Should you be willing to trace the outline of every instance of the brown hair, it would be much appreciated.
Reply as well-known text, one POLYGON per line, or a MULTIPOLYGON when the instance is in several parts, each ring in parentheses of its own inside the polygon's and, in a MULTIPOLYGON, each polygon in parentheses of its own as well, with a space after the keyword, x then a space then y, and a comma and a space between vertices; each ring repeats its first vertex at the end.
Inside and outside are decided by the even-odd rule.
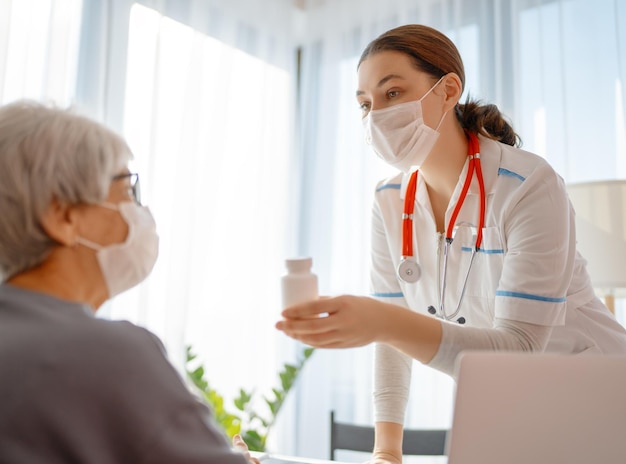
MULTIPOLYGON (((400 51, 411 57, 417 69, 433 76, 436 80, 451 72, 458 74, 464 90, 465 84, 465 75, 463 63, 457 48, 450 39, 438 31, 430 27, 422 25, 404 25, 387 31, 369 43, 362 53, 358 65, 371 55, 384 51, 400 51)), ((512 127, 499 110, 496 105, 490 104, 483 105, 477 101, 471 101, 468 95, 465 104, 458 104, 455 110, 457 118, 464 128, 471 131, 512 146, 521 146, 521 140, 512 127)))

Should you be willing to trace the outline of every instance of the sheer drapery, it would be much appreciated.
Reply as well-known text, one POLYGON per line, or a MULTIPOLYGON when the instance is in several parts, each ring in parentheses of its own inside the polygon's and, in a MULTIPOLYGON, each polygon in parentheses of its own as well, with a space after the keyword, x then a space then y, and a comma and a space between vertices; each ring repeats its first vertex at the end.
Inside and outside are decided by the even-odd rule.
POLYGON ((29 98, 37 100, 49 100, 65 105, 73 101, 75 93, 81 21, 82 0, 0 0, 0 102, 5 103, 21 98, 29 98))
MULTIPOLYGON (((128 318, 150 328, 164 340, 173 363, 182 370, 185 345, 191 344, 205 366, 208 380, 226 399, 233 412, 232 398, 242 389, 268 395, 279 382, 277 374, 279 361, 293 360, 293 343, 283 340, 272 326, 280 311, 279 279, 283 271, 283 260, 294 246, 289 225, 295 165, 290 159, 293 137, 294 57, 287 32, 273 33, 267 25, 255 25, 217 9, 221 2, 143 2, 130 7, 125 72, 123 131, 136 155, 135 169, 143 175, 142 189, 155 216, 161 240, 159 261, 148 281, 112 301, 108 316, 128 318)), ((270 437, 277 448, 290 435, 270 437)))
MULTIPOLYGON (((409 23, 424 23, 443 31, 458 45, 466 67, 466 95, 497 104, 521 136, 524 148, 546 157, 568 182, 626 177, 626 136, 624 87, 626 67, 626 5, 616 0, 487 0, 362 2, 355 0, 336 0, 309 12, 302 48, 302 104, 300 110, 300 149, 311 162, 309 183, 305 189, 302 246, 317 259, 322 291, 331 294, 350 292, 368 294, 369 209, 375 181, 389 174, 365 143, 355 96, 357 59, 364 46, 377 35, 394 26, 409 23)), ((334 408, 340 420, 372 423, 371 388, 371 348, 329 353, 319 357, 303 379, 303 397, 299 407, 300 429, 299 453, 311 456, 325 456, 318 443, 326 443, 328 411, 334 408)), ((409 426, 449 426, 454 385, 448 378, 414 362, 413 384, 406 422, 409 426)))

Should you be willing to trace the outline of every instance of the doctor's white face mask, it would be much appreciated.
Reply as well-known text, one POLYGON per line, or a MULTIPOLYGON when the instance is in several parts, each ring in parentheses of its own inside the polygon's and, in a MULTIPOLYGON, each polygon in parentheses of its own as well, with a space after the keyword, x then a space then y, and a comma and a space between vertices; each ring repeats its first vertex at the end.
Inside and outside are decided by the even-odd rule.
POLYGON ((438 130, 448 112, 444 113, 435 130, 424 124, 421 101, 426 98, 445 76, 443 76, 418 100, 412 101, 377 110, 371 110, 362 121, 365 129, 365 135, 367 143, 371 144, 377 155, 388 164, 407 173, 413 166, 421 166, 429 155, 439 136, 438 130))
POLYGON ((102 203, 101 206, 111 209, 118 210, 128 225, 128 234, 125 242, 104 246, 100 245, 78 236, 77 242, 96 251, 97 259, 111 298, 138 284, 146 278, 154 267, 158 254, 158 238, 155 221, 149 209, 132 201, 116 204, 102 203))

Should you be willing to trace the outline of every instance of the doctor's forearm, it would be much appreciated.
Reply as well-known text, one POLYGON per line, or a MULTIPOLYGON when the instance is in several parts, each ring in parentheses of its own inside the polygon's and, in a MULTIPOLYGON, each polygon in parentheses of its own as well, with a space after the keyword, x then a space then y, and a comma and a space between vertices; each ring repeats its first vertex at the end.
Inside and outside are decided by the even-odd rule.
POLYGON ((381 326, 380 335, 377 341, 391 346, 425 364, 429 363, 438 352, 442 337, 441 321, 433 317, 420 314, 399 306, 388 305, 387 311, 384 312, 384 316, 380 322, 381 326))
POLYGON ((463 326, 450 322, 443 323, 440 319, 413 312, 401 307, 389 305, 381 324, 380 336, 378 342, 387 344, 421 362, 454 377, 455 362, 459 353, 464 350, 521 351, 534 352, 543 350, 552 331, 551 327, 503 319, 495 319, 494 328, 480 328, 463 326))
POLYGON ((461 351, 466 350, 512 351, 535 352, 540 352, 544 350, 552 330, 551 326, 543 326, 504 319, 495 319, 494 328, 486 328, 464 327, 454 323, 445 323, 442 327, 442 339, 440 349, 431 361, 428 366, 455 377, 456 376, 455 367, 457 358, 461 351))

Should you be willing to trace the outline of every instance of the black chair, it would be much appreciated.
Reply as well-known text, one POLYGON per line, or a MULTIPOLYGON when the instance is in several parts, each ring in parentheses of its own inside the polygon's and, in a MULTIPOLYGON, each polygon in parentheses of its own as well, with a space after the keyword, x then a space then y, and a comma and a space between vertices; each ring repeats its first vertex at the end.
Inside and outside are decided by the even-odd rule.
MULTIPOLYGON (((349 424, 335 421, 334 411, 330 412, 330 459, 335 460, 335 450, 344 450, 366 452, 372 452, 374 445, 374 427, 349 424)), ((403 437, 403 455, 430 456, 441 456, 445 455, 445 445, 447 429, 405 429, 403 437)))

